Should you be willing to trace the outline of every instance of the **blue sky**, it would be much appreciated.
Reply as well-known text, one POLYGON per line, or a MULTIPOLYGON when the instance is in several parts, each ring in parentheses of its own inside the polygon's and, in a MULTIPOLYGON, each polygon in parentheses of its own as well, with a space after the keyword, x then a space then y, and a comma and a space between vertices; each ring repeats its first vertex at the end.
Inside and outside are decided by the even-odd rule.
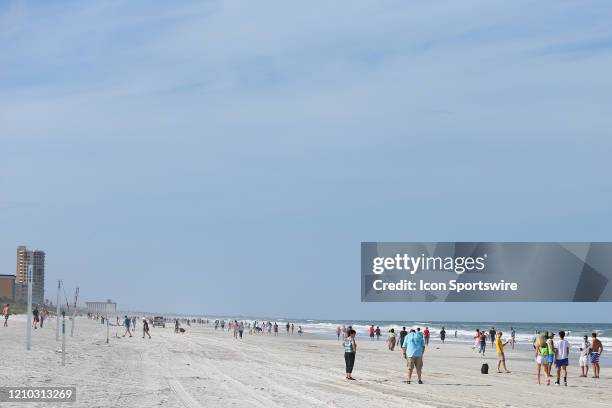
MULTIPOLYGON (((182 312, 355 319, 534 320, 534 305, 506 304, 484 308, 477 304, 360 304, 359 251, 361 241, 543 240, 548 241, 612 241, 612 25, 612 7, 608 1, 425 2, 391 1, 281 2, 45 2, 11 1, 0 4, 0 268, 4 274, 14 272, 16 245, 23 244, 47 251, 47 294, 53 296, 54 280, 62 278, 70 292, 78 284, 85 300, 113 298, 125 308, 182 312)), ((557 320, 610 320, 609 306, 565 304, 550 309, 557 320)))

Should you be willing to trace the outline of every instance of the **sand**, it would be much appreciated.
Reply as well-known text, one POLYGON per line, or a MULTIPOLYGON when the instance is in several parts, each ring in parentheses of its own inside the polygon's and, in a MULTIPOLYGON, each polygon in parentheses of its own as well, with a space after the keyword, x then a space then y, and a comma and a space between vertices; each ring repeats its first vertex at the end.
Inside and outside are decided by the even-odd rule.
POLYGON ((372 342, 363 335, 358 336, 358 352, 353 376, 358 380, 350 382, 344 379, 343 349, 338 341, 307 335, 246 335, 242 341, 233 339, 232 333, 217 331, 208 326, 190 326, 185 334, 175 334, 172 327, 151 329, 152 340, 142 338, 140 321, 134 338, 111 338, 110 344, 106 344, 106 328, 99 323, 82 317, 77 320, 77 337, 67 337, 67 365, 63 368, 54 333, 55 321, 49 321, 44 329, 33 331, 32 351, 25 351, 25 316, 12 316, 8 328, 0 328, 0 385, 62 386, 77 385, 77 402, 72 404, 40 403, 2 403, 2 407, 188 407, 306 407, 315 406, 338 407, 370 406, 403 407, 408 405, 418 407, 609 407, 612 399, 612 369, 602 369, 602 379, 579 378, 577 360, 571 359, 569 387, 536 386, 533 359, 527 351, 507 351, 509 374, 498 374, 495 369, 496 357, 492 354, 486 359, 492 368, 489 375, 480 375, 481 358, 466 344, 441 344, 435 339, 425 354, 424 385, 405 384, 405 362, 398 351, 388 351, 383 340, 372 342))

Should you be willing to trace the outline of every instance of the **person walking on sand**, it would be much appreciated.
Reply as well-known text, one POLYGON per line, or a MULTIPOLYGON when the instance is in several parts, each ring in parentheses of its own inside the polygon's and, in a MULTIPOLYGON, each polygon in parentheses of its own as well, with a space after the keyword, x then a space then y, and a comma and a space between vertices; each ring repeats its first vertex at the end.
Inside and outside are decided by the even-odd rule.
POLYGON ((126 331, 122 337, 125 337, 126 334, 129 334, 129 337, 132 337, 132 334, 130 330, 131 323, 131 319, 126 316, 128 315, 125 315, 124 318, 124 325, 126 329, 126 331))
POLYGON ((513 351, 515 347, 515 342, 516 332, 512 326, 511 328, 511 344, 513 351))
POLYGON ((548 372, 548 357, 549 349, 544 335, 539 335, 534 344, 535 348, 535 352, 537 371, 537 384, 540 385, 541 383, 541 373, 543 367, 544 375, 547 380, 547 385, 550 385, 550 380, 548 372))
POLYGON ((446 335, 446 332, 444 327, 443 326, 440 332, 440 337, 442 344, 444 344, 446 335))
POLYGON ((392 328, 391 328, 388 335, 387 344, 389 350, 392 351, 394 350, 396 343, 396 339, 395 330, 392 328))
POLYGON ((555 346, 556 360, 555 365, 557 369, 557 375, 555 384, 560 386, 560 381, 561 369, 564 373, 564 385, 567 386, 567 367, 569 364, 569 352, 570 346, 569 342, 565 338, 565 332, 560 330, 559 334, 560 340, 555 346))
POLYGON ((33 318, 33 325, 34 329, 36 329, 38 328, 39 318, 39 312, 38 307, 37 305, 33 311, 32 310, 33 318))
POLYGON ((479 355, 481 352, 483 356, 485 356, 486 348, 486 333, 483 331, 479 331, 479 355))
POLYGON ((291 323, 291 335, 295 334, 294 333, 294 325, 295 324, 291 323))
POLYGON ((144 340, 145 336, 146 334, 150 340, 151 338, 149 331, 149 325, 146 319, 147 318, 143 318, 143 335, 142 337, 144 340))
POLYGON ((381 335, 381 331, 378 325, 375 330, 376 338, 377 341, 379 341, 381 335))
POLYGON ((408 333, 405 326, 403 326, 402 329, 399 334, 400 338, 399 339, 399 343, 398 343, 400 351, 402 351, 403 347, 403 343, 405 338, 408 333))
POLYGON ((506 373, 511 373, 506 367, 504 348, 508 343, 510 341, 502 342, 502 331, 498 331, 496 337, 495 342, 496 350, 498 358, 498 373, 502 373, 501 368, 503 365, 503 368, 506 373))
POLYGON ((286 334, 289 335, 290 328, 290 324, 288 321, 286 324, 286 334))
POLYGON ((373 325, 371 325, 369 329, 369 334, 371 342, 372 341, 374 340, 374 336, 375 330, 373 325))
POLYGON ((278 325, 276 321, 274 324, 274 336, 277 336, 278 334, 278 325))
POLYGON ((593 368, 593 378, 599 378, 600 374, 600 368, 599 359, 603 351, 603 346, 601 341, 597 337, 597 333, 593 332, 592 334, 591 347, 591 361, 593 368))
MULTIPOLYGON (((356 332, 350 328, 347 332, 347 336, 343 343, 344 350, 344 354, 346 370, 346 380, 355 380, 352 376, 352 372, 354 367, 357 345, 355 340, 355 336, 356 332)), ((300 333, 301 326, 298 331, 300 333)))
POLYGON ((412 330, 407 335, 402 346, 402 352, 405 359, 407 360, 408 370, 407 384, 411 384, 411 380, 414 368, 416 368, 418 383, 423 384, 422 378, 423 356, 425 349, 425 343, 423 338, 412 330))
POLYGON ((342 331, 340 327, 341 326, 337 326, 336 330, 337 338, 338 342, 340 339, 340 335, 342 331))
POLYGON ((238 327, 239 339, 242 339, 243 337, 244 328, 244 324, 241 320, 238 324, 238 327))
POLYGON ((4 322, 3 327, 8 327, 8 325, 7 323, 9 318, 10 312, 10 304, 7 303, 7 304, 3 307, 2 314, 4 318, 4 322))
POLYGON ((588 340, 588 336, 584 334, 583 338, 583 342, 579 348, 580 353, 579 364, 581 368, 581 373, 580 377, 587 377, 591 358, 591 344, 588 340))
POLYGON ((496 335, 497 332, 494 327, 490 327, 492 328, 489 331, 489 336, 491 343, 492 348, 494 345, 495 347, 496 335))
POLYGON ((429 328, 426 326, 423 332, 424 337, 425 345, 427 345, 429 344, 430 332, 429 328))

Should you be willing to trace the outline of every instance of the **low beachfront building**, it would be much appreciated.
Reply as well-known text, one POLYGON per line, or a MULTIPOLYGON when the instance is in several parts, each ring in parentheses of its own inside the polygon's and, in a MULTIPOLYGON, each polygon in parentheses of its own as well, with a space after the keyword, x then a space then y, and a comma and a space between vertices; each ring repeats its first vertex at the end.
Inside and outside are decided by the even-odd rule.
POLYGON ((86 304, 87 312, 89 313, 102 315, 107 313, 111 314, 116 312, 117 308, 117 304, 109 299, 104 302, 97 301, 89 302, 85 302, 86 304))

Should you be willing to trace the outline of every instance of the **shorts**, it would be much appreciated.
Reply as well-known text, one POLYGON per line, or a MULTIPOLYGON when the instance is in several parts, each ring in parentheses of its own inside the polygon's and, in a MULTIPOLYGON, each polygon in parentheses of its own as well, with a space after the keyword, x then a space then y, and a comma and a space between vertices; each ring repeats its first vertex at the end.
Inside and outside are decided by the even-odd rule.
POLYGON ((587 367, 590 363, 590 358, 588 355, 584 355, 580 357, 579 362, 580 367, 587 367))
POLYGON ((591 363, 596 364, 600 363, 599 362, 599 353, 597 352, 592 352, 591 355, 591 363))
POLYGON ((408 367, 412 369, 414 367, 416 367, 417 370, 421 370, 423 366, 423 357, 421 356, 419 357, 409 357, 408 360, 408 367))
POLYGON ((551 364, 554 362, 554 355, 550 354, 548 356, 548 363, 551 364))
POLYGON ((546 356, 538 355, 537 354, 536 361, 539 364, 545 365, 548 365, 548 358, 546 356))
POLYGON ((566 367, 569 365, 569 361, 568 358, 564 358, 566 359, 557 359, 555 363, 555 364, 557 368, 562 367, 566 367))
POLYGON ((499 361, 505 361, 505 354, 503 352, 499 353, 498 351, 497 356, 499 361))

